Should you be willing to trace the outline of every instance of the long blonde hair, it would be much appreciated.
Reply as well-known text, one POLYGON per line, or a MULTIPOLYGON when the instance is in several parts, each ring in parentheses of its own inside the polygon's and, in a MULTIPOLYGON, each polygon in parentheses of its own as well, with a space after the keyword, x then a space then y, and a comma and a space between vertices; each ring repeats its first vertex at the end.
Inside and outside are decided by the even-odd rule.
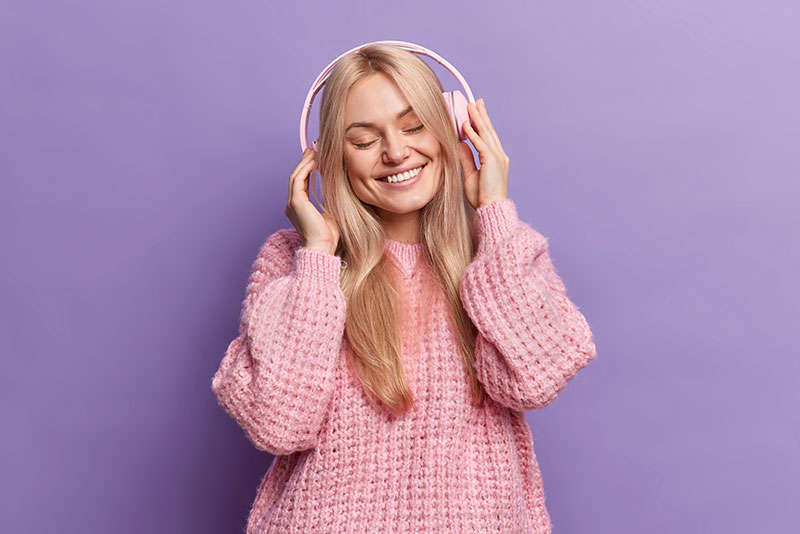
MULTIPOLYGON (((352 357, 351 364, 371 402, 380 401, 392 414, 401 415, 416 405, 403 370, 402 345, 398 314, 401 305, 391 270, 395 267, 386 256, 384 228, 373 207, 362 202, 355 194, 348 180, 344 166, 344 108, 348 90, 360 79, 378 72, 386 73, 394 80, 424 125, 440 141, 443 178, 440 189, 422 211, 419 238, 436 282, 446 298, 450 321, 472 391, 473 404, 479 404, 486 394, 476 375, 474 367, 474 348, 477 331, 463 307, 458 290, 462 273, 474 256, 477 244, 475 233, 475 211, 465 198, 458 154, 458 140, 442 97, 442 85, 431 68, 419 56, 400 48, 383 43, 368 45, 341 58, 332 70, 325 84, 320 107, 320 131, 316 170, 320 174, 324 209, 335 219, 342 236, 335 253, 344 260, 340 281, 347 300, 345 335, 352 357)), ((312 175, 310 189, 316 199, 316 189, 312 175)))

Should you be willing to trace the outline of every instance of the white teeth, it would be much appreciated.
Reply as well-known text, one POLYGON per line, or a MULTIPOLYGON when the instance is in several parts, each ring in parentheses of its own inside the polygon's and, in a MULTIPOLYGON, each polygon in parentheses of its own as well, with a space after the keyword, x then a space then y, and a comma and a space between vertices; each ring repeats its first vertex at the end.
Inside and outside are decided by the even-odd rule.
POLYGON ((385 180, 391 183, 401 182, 413 177, 417 175, 421 170, 422 166, 418 167, 418 168, 385 178, 385 180))

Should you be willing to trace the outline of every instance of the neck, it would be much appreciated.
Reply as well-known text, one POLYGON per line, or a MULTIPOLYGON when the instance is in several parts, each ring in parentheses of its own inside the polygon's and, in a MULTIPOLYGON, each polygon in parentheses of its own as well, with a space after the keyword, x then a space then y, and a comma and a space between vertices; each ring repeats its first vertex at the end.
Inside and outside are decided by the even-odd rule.
POLYGON ((388 239, 406 243, 418 243, 421 214, 420 209, 409 213, 400 214, 384 211, 386 210, 378 210, 378 214, 382 221, 385 229, 385 234, 388 239))

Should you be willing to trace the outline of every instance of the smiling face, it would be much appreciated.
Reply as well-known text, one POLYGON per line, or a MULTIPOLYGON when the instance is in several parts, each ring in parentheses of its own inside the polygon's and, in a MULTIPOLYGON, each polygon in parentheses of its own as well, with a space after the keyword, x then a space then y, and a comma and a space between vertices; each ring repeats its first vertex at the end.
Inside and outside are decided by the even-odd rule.
POLYGON ((393 79, 384 73, 379 72, 361 79, 350 88, 345 104, 345 140, 344 155, 348 178, 355 193, 361 201, 374 207, 384 224, 388 237, 407 242, 417 241, 421 209, 432 199, 439 188, 442 174, 441 149, 438 139, 423 125, 393 79), (411 177, 407 181, 392 183, 380 180, 382 176, 399 174, 401 178, 411 177))

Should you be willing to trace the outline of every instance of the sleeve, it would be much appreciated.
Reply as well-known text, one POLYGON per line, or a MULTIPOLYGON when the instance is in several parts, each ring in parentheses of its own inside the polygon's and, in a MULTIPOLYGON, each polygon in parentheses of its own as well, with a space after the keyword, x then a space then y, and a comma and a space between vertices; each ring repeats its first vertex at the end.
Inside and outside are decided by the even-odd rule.
POLYGON ((516 410, 538 409, 550 404, 575 374, 596 357, 596 349, 589 325, 574 303, 566 296, 566 289, 549 258, 547 238, 519 219, 513 200, 507 199, 478 207, 476 214, 476 228, 479 239, 476 254, 462 276, 459 287, 462 304, 478 330, 475 349, 475 366, 477 376, 491 398, 503 405, 516 410))
POLYGON ((279 456, 315 447, 333 394, 335 371, 346 319, 346 301, 339 282, 341 261, 338 256, 299 246, 300 237, 296 230, 286 229, 272 234, 261 248, 252 268, 240 317, 239 335, 230 343, 212 380, 212 389, 221 405, 243 429, 256 448, 279 456))

